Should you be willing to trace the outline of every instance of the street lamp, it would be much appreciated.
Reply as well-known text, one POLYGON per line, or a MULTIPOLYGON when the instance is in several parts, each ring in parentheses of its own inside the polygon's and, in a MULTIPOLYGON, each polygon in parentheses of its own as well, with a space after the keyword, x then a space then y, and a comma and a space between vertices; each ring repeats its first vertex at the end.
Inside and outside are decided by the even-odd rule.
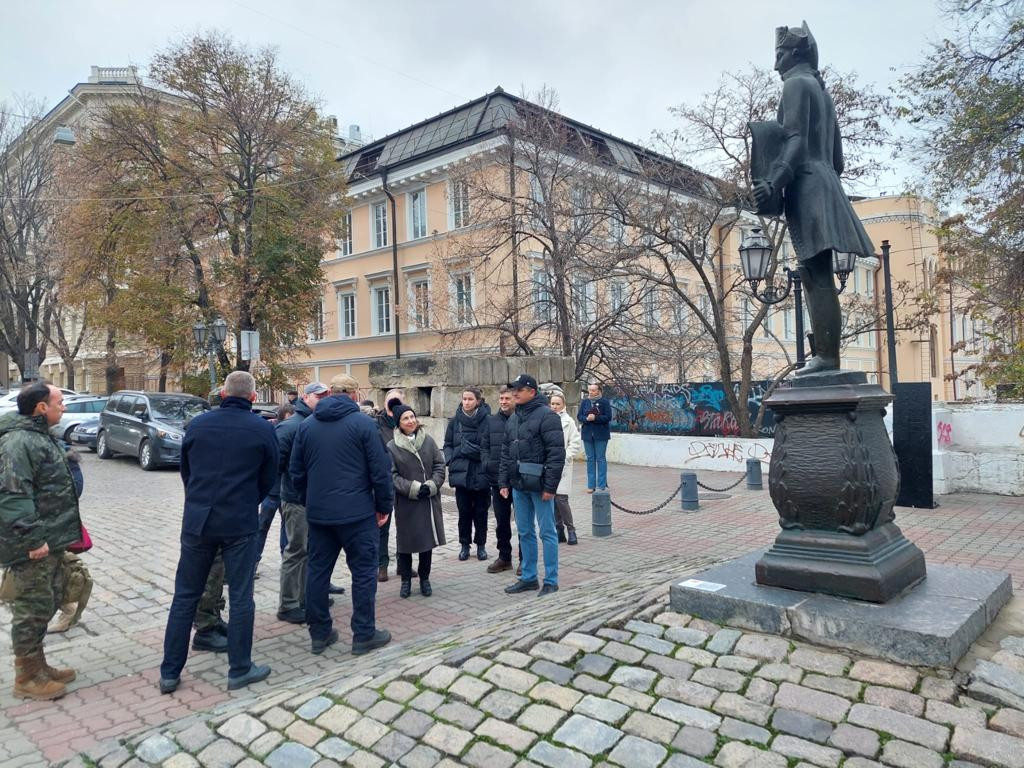
POLYGON ((211 323, 210 329, 200 320, 193 325, 193 336, 197 346, 201 350, 205 349, 208 355, 209 372, 211 391, 216 390, 217 386, 215 351, 225 342, 227 331, 227 324, 222 318, 218 318, 211 323))
POLYGON ((797 346, 796 367, 801 369, 805 364, 802 287, 801 280, 798 270, 783 266, 787 279, 785 287, 775 285, 771 279, 767 279, 771 265, 772 244, 760 228, 755 228, 745 235, 739 249, 742 272, 750 284, 752 295, 759 301, 768 305, 778 304, 786 299, 793 290, 795 306, 797 346), (762 291, 758 291, 758 284, 767 278, 766 286, 762 291))
MULTIPOLYGON (((751 287, 752 295, 764 304, 773 305, 785 300, 792 289, 795 303, 797 346, 797 368, 802 368, 805 363, 802 288, 799 271, 783 266, 787 279, 785 287, 777 286, 771 280, 767 280, 764 290, 758 292, 758 284, 767 278, 771 265, 772 245, 759 226, 746 234, 739 249, 742 270, 751 287)), ((840 282, 837 293, 843 293, 849 276, 855 268, 856 253, 833 251, 832 267, 840 282)))

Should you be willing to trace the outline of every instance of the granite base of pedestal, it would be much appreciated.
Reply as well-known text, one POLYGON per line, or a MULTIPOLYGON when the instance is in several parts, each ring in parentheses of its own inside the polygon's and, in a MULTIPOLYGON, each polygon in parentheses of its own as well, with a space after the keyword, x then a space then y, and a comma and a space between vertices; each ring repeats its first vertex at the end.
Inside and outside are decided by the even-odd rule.
POLYGON ((757 550, 730 562, 718 565, 670 586, 671 609, 722 624, 784 636, 907 664, 952 668, 990 624, 1013 593, 1010 575, 997 571, 928 564, 926 580, 899 596, 882 604, 755 584, 754 567, 766 550, 757 550))

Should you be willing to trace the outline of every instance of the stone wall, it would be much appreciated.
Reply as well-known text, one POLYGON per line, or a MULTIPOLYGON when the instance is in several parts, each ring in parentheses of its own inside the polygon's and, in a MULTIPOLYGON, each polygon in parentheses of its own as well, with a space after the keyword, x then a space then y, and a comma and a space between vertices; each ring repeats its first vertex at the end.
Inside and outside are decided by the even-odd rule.
POLYGON ((533 375, 540 384, 554 383, 566 393, 568 407, 573 414, 580 401, 580 385, 573 380, 574 366, 572 358, 552 357, 439 357, 413 357, 397 360, 375 361, 370 364, 369 395, 379 407, 383 407, 385 391, 394 388, 405 389, 406 401, 413 406, 432 435, 439 429, 442 436, 444 427, 460 406, 463 388, 467 386, 479 387, 492 410, 496 409, 500 387, 523 373, 533 375))

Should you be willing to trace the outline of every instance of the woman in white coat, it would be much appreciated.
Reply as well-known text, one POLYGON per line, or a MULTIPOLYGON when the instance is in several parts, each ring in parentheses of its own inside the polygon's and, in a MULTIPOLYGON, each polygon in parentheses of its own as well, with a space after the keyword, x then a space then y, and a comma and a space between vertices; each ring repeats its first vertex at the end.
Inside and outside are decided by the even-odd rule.
POLYGON ((566 453, 564 467, 555 497, 556 524, 559 542, 566 542, 570 545, 579 544, 568 497, 572 489, 572 470, 574 458, 581 452, 583 445, 581 436, 574 419, 565 411, 565 396, 556 390, 549 398, 551 408, 559 415, 563 431, 566 453))

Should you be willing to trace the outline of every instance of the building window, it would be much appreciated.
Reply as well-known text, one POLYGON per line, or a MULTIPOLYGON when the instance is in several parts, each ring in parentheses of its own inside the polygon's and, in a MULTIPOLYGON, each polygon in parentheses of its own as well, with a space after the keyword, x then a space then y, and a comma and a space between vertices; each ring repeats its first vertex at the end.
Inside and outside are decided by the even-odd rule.
POLYGON ((617 216, 612 216, 608 218, 608 228, 609 238, 614 242, 618 244, 624 244, 626 237, 626 231, 624 222, 617 216))
POLYGON ((577 323, 582 326, 592 323, 596 318, 596 283, 592 281, 584 283, 573 291, 574 306, 577 323))
POLYGON ((356 337, 356 295, 352 292, 337 293, 338 304, 339 326, 339 338, 346 339, 356 337))
POLYGON ((620 312, 625 304, 626 290, 626 286, 624 282, 620 281, 613 281, 609 287, 609 296, 610 312, 613 314, 620 312))
POLYGON ((469 273, 453 276, 453 297, 455 320, 458 325, 470 325, 473 321, 473 292, 472 275, 469 273))
POLYGON ((783 314, 784 318, 784 336, 786 340, 791 340, 795 338, 795 309, 791 306, 785 309, 783 314))
POLYGON ((423 330, 430 327, 430 287, 428 279, 424 278, 410 282, 410 303, 411 307, 410 320, 412 326, 411 330, 423 330))
POLYGON ((753 310, 751 302, 749 299, 743 299, 741 309, 741 334, 745 333, 747 328, 751 325, 753 316, 753 310))
POLYGON ((427 223, 426 190, 421 189, 409 193, 407 197, 409 209, 409 217, 410 239, 418 239, 427 236, 427 223))
POLYGON ((309 341, 321 341, 324 337, 324 316, 323 299, 316 301, 314 312, 314 316, 309 335, 309 341))
POLYGON ((342 256, 347 256, 353 254, 352 233, 352 217, 351 212, 347 212, 342 216, 341 229, 341 237, 339 243, 340 252, 342 256))
POLYGON ((657 297, 656 290, 652 288, 647 291, 644 297, 644 318, 648 329, 655 329, 658 324, 657 297))
POLYGON ((371 205, 372 217, 373 239, 374 248, 381 248, 388 245, 388 232, 387 209, 386 202, 380 202, 371 205))
POLYGON ((452 224, 453 228, 461 228, 470 225, 470 195, 468 182, 464 180, 458 180, 452 183, 451 194, 452 216, 452 224))
POLYGON ((391 307, 390 286, 382 286, 372 289, 374 314, 374 334, 385 334, 391 332, 391 307))
POLYGON ((532 271, 532 297, 534 305, 534 316, 539 323, 547 323, 551 322, 553 314, 552 296, 549 276, 546 270, 541 267, 535 267, 532 271))
POLYGON ((544 192, 541 182, 536 175, 530 175, 530 186, 531 210, 530 214, 533 225, 539 228, 545 226, 546 216, 546 208, 544 192))

